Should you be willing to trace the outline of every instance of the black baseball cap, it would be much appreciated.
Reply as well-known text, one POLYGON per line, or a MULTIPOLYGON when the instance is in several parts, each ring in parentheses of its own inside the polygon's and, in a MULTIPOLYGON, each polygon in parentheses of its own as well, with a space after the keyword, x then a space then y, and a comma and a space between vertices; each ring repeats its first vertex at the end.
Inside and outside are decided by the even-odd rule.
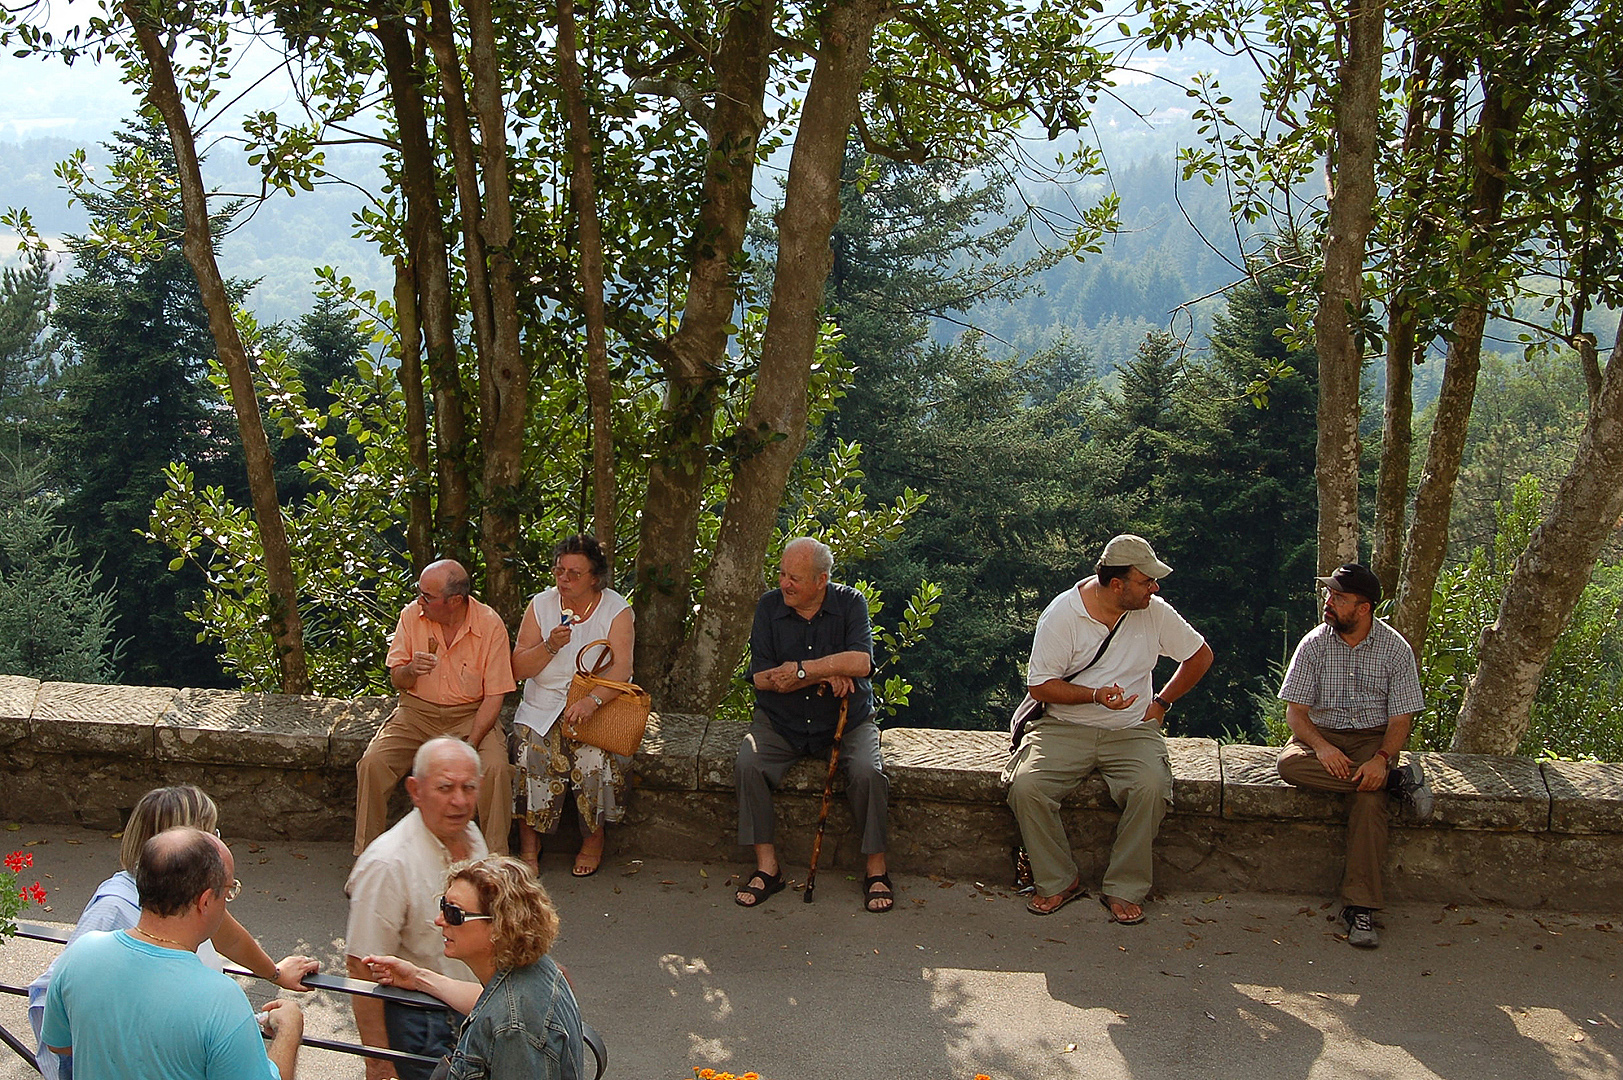
POLYGON ((1315 578, 1318 584, 1334 591, 1359 595, 1368 599, 1372 605, 1380 604, 1382 594, 1380 579, 1365 565, 1358 563, 1350 563, 1340 566, 1331 576, 1315 578))

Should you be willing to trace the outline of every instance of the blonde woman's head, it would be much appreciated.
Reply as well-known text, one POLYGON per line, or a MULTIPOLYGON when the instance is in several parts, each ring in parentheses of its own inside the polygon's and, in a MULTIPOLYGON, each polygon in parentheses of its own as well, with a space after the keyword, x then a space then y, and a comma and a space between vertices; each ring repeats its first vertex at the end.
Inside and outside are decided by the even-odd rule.
POLYGON ((133 872, 139 860, 141 849, 148 839, 168 829, 181 826, 191 827, 206 832, 216 831, 218 824, 218 812, 215 802, 204 792, 191 784, 155 789, 146 793, 137 803, 125 825, 120 850, 120 864, 124 870, 133 872))

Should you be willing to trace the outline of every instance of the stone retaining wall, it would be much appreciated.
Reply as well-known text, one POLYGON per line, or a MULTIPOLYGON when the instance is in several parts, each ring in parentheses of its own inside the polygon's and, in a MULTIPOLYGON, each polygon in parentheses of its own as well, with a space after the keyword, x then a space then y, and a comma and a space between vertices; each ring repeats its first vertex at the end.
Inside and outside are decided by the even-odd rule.
MULTIPOLYGON (((195 782, 216 797, 232 836, 344 841, 353 835, 354 764, 392 707, 392 698, 338 700, 209 690, 64 684, 0 675, 0 817, 114 830, 142 792, 160 784, 195 782)), ((1436 792, 1436 816, 1426 827, 1393 827, 1388 878, 1389 898, 1616 911, 1623 900, 1623 765, 1429 753, 1419 755, 1436 792)), ((1344 814, 1342 798, 1290 788, 1273 773, 1275 749, 1171 738, 1174 802, 1157 845, 1156 881, 1162 888, 1218 892, 1277 891, 1332 896, 1339 878, 1344 814)), ((896 728, 882 733, 891 784, 891 859, 897 870, 997 882, 1010 878, 1009 854, 1017 834, 999 779, 1008 744, 1004 734, 896 728)), ((637 759, 627 821, 611 831, 611 852, 738 862, 732 770, 743 725, 693 716, 656 716, 637 759)), ((804 761, 789 772, 777 801, 780 839, 786 858, 802 864, 808 856, 826 767, 804 761)), ((1066 802, 1066 821, 1086 879, 1100 876, 1116 817, 1103 783, 1095 778, 1066 802)), ((824 865, 858 869, 861 860, 843 799, 836 801, 824 845, 824 865)))

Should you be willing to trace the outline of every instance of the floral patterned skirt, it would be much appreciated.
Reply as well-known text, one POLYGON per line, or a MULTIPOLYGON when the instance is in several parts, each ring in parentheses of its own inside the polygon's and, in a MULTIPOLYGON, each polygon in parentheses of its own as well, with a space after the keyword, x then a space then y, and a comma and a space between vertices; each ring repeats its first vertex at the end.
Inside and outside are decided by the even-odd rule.
POLYGON ((565 810, 567 792, 573 788, 584 835, 595 832, 604 824, 621 822, 625 814, 624 795, 627 788, 627 770, 632 759, 563 737, 560 724, 555 723, 544 736, 525 726, 519 726, 523 736, 517 751, 518 790, 523 792, 525 804, 521 811, 522 818, 536 831, 549 834, 555 831, 565 810))

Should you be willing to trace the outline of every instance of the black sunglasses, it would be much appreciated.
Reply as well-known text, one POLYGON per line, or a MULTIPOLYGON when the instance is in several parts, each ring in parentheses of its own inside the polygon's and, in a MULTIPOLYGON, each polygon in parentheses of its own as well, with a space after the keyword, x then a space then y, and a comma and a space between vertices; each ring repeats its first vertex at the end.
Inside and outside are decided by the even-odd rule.
POLYGON ((471 920, 487 920, 492 919, 492 915, 472 913, 466 911, 456 904, 449 901, 443 895, 438 898, 439 909, 447 925, 454 926, 460 926, 471 920))

